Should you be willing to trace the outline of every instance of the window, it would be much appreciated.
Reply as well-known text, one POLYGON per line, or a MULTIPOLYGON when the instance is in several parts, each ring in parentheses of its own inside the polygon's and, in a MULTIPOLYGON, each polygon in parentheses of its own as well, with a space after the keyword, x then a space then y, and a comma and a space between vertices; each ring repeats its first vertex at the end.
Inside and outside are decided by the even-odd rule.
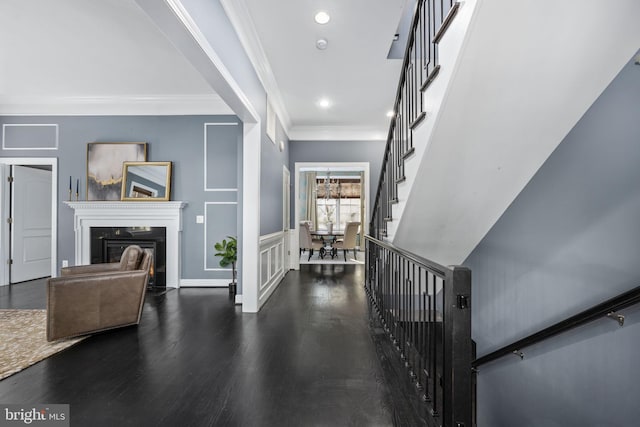
POLYGON ((328 177, 318 177, 316 183, 318 230, 328 229, 327 223, 331 221, 334 225, 334 229, 344 230, 347 222, 361 222, 361 202, 360 197, 361 183, 359 178, 334 178, 328 177))

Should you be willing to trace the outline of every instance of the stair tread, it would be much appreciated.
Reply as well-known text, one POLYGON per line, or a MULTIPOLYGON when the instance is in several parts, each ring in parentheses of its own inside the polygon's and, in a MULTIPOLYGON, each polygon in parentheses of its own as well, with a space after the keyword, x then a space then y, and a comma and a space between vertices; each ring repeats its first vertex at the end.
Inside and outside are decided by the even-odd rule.
POLYGON ((421 87, 421 91, 425 93, 426 90, 431 84, 435 79, 439 73, 440 69, 440 65, 436 65, 425 81, 421 87))
POLYGON ((458 11, 460 4, 459 2, 456 2, 451 8, 442 23, 440 28, 434 37, 433 42, 435 44, 439 43, 439 42, 452 22, 458 11))
POLYGON ((414 129, 416 127, 426 118, 426 114, 425 112, 421 112, 418 116, 410 125, 410 129, 414 129))

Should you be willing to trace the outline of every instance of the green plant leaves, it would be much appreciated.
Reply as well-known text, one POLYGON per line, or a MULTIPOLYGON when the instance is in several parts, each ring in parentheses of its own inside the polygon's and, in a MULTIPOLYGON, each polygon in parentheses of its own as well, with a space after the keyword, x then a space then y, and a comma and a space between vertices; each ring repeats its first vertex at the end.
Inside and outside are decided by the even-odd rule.
POLYGON ((221 257, 220 266, 225 267, 231 264, 235 264, 237 260, 237 239, 231 236, 227 236, 228 240, 224 239, 220 242, 215 243, 214 247, 216 250, 215 256, 221 257))

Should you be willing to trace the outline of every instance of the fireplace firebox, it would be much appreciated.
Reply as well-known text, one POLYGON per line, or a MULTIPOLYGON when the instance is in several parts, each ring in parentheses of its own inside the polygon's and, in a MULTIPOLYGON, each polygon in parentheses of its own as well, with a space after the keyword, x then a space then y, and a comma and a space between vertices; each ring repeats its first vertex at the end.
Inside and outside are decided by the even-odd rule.
POLYGON ((90 231, 91 243, 91 263, 103 263, 118 262, 125 248, 130 245, 137 245, 146 250, 152 251, 153 259, 149 281, 149 288, 166 288, 166 227, 91 227, 90 231))

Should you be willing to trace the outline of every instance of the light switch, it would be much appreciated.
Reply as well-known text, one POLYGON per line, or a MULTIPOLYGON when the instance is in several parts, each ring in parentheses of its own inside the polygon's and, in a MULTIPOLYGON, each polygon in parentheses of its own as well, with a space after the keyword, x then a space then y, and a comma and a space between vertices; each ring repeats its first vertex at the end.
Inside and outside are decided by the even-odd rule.
POLYGON ((196 223, 200 224, 204 223, 204 216, 202 215, 197 215, 196 218, 196 223))

